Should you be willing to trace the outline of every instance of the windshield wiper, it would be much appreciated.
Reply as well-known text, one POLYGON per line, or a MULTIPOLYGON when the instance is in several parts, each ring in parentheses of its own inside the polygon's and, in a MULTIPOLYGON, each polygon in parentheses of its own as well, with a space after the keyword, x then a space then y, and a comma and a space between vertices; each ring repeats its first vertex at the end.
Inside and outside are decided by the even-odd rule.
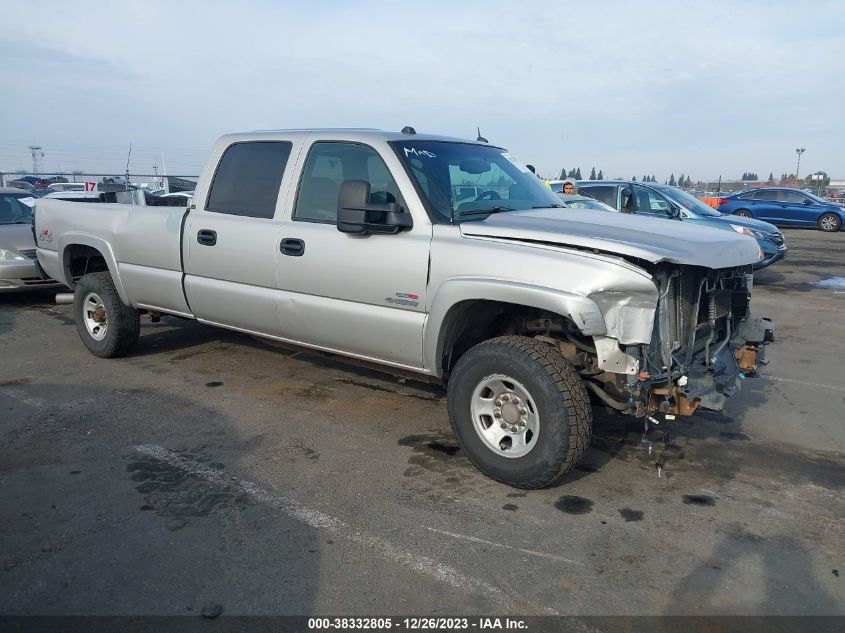
POLYGON ((515 209, 507 207, 498 206, 483 210, 471 211, 461 213, 462 217, 497 213, 510 211, 514 211, 515 209))
POLYGON ((534 209, 553 208, 568 208, 563 205, 559 204, 549 204, 547 205, 533 206, 530 208, 534 209))

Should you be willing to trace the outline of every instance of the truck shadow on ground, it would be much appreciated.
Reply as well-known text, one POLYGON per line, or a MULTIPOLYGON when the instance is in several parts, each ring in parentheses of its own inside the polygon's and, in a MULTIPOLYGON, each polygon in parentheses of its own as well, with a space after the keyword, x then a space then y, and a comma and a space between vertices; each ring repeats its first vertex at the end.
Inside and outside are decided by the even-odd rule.
MULTIPOLYGON (((824 581, 817 577, 810 554, 801 543, 791 536, 783 535, 763 537, 739 525, 736 530, 725 534, 714 548, 709 557, 701 563, 677 585, 672 595, 672 602, 665 611, 665 615, 678 615, 691 613, 717 615, 758 615, 762 613, 798 615, 842 615, 845 611, 845 604, 838 601, 823 587, 824 581), (757 589, 758 599, 738 602, 737 595, 753 595, 757 589), (748 579, 759 579, 759 585, 749 592, 748 579), (734 586, 738 578, 746 578, 742 587, 734 586), (752 568, 757 573, 748 573, 752 568)), ((826 572, 834 583, 838 580, 838 568, 826 572)))
POLYGON ((140 389, 104 390, 102 385, 29 382, 16 386, 15 397, 9 398, 0 386, 0 402, 5 413, 0 420, 0 446, 4 455, 0 507, 12 509, 4 518, 3 577, 4 592, 0 592, 0 613, 21 615, 132 614, 200 615, 202 608, 220 605, 228 614, 309 614, 319 587, 321 552, 327 542, 316 529, 246 492, 237 482, 238 463, 256 450, 256 438, 233 436, 234 422, 214 410, 186 398, 140 389), (155 446, 175 463, 137 447, 155 446))

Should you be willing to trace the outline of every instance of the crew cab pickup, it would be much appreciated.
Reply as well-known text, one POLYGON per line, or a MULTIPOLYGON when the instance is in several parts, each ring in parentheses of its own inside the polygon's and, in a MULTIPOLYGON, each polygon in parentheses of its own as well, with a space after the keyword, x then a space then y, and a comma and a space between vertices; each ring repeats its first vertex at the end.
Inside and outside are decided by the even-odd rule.
POLYGON ((557 481, 575 466, 588 445, 592 427, 591 401, 646 420, 692 414, 698 406, 717 409, 739 389, 739 377, 755 371, 772 336, 772 322, 750 315, 751 268, 763 256, 754 238, 712 228, 563 208, 554 193, 504 149, 484 143, 420 134, 408 127, 400 133, 366 130, 269 131, 222 136, 203 172, 188 208, 38 201, 34 221, 38 260, 49 275, 75 289, 74 310, 78 333, 90 352, 106 358, 128 353, 139 340, 141 314, 170 314, 364 361, 446 385, 450 423, 468 458, 486 475, 516 487, 539 488, 557 481))

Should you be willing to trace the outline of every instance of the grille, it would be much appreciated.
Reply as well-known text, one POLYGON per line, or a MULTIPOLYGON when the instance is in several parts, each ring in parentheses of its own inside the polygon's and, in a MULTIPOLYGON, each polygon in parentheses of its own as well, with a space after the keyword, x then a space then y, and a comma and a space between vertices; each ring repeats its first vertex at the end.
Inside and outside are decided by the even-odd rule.
POLYGON ((37 259, 37 249, 24 249, 18 251, 21 255, 28 258, 33 260, 37 259))

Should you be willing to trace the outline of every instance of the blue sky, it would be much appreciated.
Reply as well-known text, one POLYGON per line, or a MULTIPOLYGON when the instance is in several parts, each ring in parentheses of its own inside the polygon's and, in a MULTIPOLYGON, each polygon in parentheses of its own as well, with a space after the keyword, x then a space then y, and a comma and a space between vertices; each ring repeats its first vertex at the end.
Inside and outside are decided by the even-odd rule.
POLYGON ((689 173, 694 178, 737 177, 746 170, 762 176, 795 170, 795 146, 806 146, 800 172, 821 169, 845 179, 845 2, 517 2, 249 2, 122 2, 108 8, 99 2, 29 2, 26 8, 0 1, 5 24, 0 37, 0 79, 5 99, 0 114, 0 170, 30 165, 28 145, 36 143, 44 147, 46 169, 124 170, 129 143, 133 143, 132 171, 149 171, 163 152, 168 172, 197 173, 217 135, 233 131, 290 127, 377 127, 397 130, 408 123, 423 131, 473 138, 478 124, 485 136, 550 176, 562 167, 601 168, 607 177, 689 173))

